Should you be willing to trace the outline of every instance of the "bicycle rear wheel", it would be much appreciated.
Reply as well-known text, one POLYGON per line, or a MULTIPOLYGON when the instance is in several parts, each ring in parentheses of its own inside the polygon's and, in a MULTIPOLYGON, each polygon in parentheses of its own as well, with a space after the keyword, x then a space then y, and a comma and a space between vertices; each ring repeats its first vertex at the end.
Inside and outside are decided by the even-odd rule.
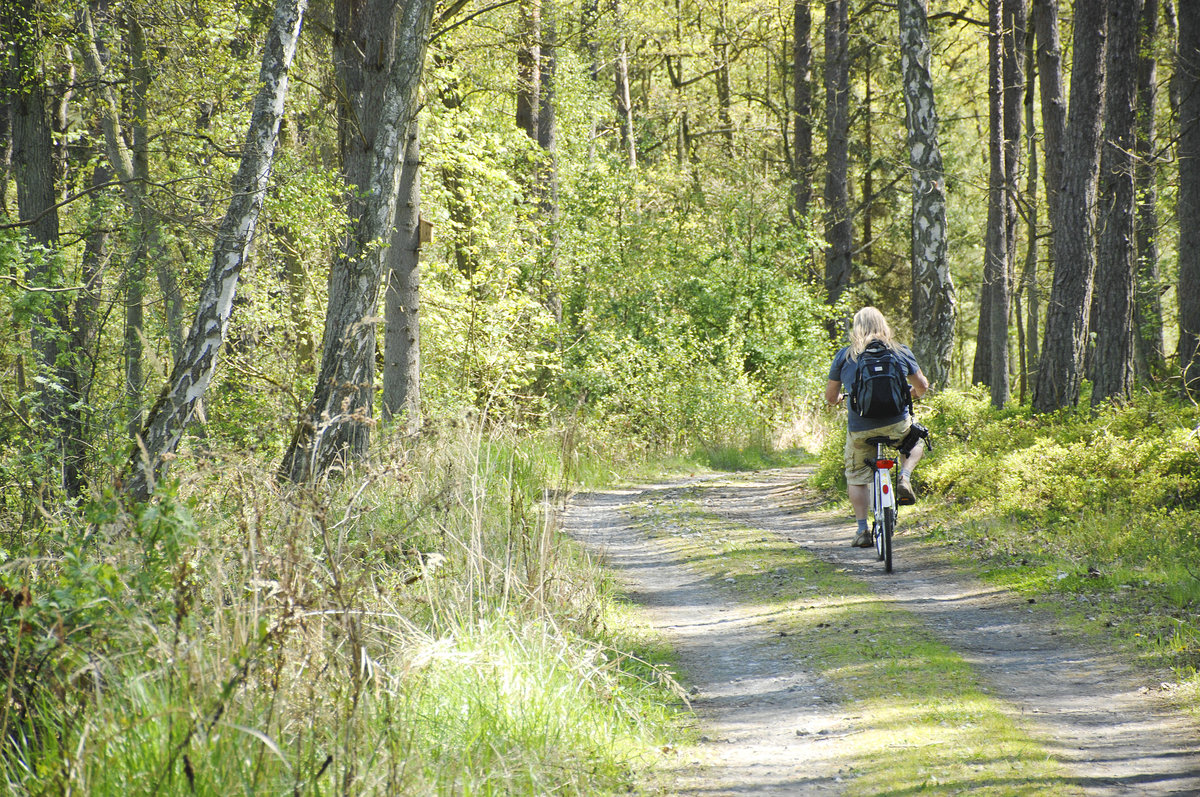
POLYGON ((884 562, 885 573, 891 573, 893 569, 893 554, 892 550, 893 536, 896 523, 896 511, 894 507, 885 507, 882 526, 878 544, 881 549, 881 558, 884 562))

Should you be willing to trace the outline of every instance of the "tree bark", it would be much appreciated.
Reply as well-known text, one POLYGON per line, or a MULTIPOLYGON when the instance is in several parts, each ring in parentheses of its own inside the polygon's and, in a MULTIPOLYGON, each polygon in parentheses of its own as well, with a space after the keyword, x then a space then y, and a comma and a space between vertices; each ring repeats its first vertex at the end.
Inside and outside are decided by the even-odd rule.
POLYGON ((400 417, 409 435, 416 433, 421 424, 420 389, 420 284, 419 258, 421 249, 420 224, 421 190, 419 128, 414 119, 407 135, 404 167, 399 184, 395 223, 388 252, 388 277, 385 301, 384 367, 382 382, 382 413, 385 421, 400 417))
POLYGON ((105 154, 122 187, 122 196, 133 220, 135 242, 124 275, 125 311, 124 349, 125 365, 125 387, 130 433, 136 435, 143 423, 143 385, 144 307, 145 283, 149 263, 153 263, 166 310, 166 324, 174 365, 182 354, 182 298, 175 273, 163 250, 158 219, 151 206, 147 187, 150 183, 148 113, 147 97, 152 80, 146 59, 144 35, 141 23, 131 15, 127 25, 129 30, 132 136, 130 141, 123 131, 119 109, 121 104, 110 87, 116 81, 108 78, 108 64, 111 58, 105 42, 96 34, 92 16, 106 13, 105 4, 96 3, 81 10, 81 22, 85 33, 82 50, 86 66, 100 86, 99 115, 105 143, 105 154))
POLYGON ((539 197, 542 274, 546 307, 557 323, 562 322, 561 276, 559 258, 560 237, 558 227, 560 211, 559 194, 556 99, 557 85, 557 9, 552 0, 544 0, 542 15, 542 40, 540 45, 538 115, 538 143, 544 154, 538 166, 538 189, 539 197))
POLYGON ((1039 354, 1039 329, 1040 295, 1038 276, 1039 205, 1037 195, 1040 176, 1035 117, 1035 96, 1036 64, 1033 26, 1026 29, 1025 60, 1027 67, 1026 88, 1024 98, 1025 132, 1027 145, 1026 194, 1026 217, 1027 235, 1024 265, 1019 291, 1025 298, 1024 335, 1020 376, 1020 402, 1024 404, 1032 379, 1037 373, 1039 354))
POLYGON ((434 0, 407 0, 400 13, 395 49, 379 111, 377 129, 370 150, 373 154, 369 176, 360 186, 363 209, 331 274, 331 289, 321 364, 313 399, 309 403, 281 465, 281 476, 298 483, 320 478, 332 468, 364 453, 369 440, 375 353, 374 320, 384 268, 384 248, 378 245, 389 233, 395 217, 396 189, 403 170, 404 135, 417 112, 418 90, 423 69, 434 0))
POLYGON ((1135 273, 1135 205, 1134 154, 1136 138, 1136 118, 1139 0, 1109 0, 1107 74, 1105 107, 1106 129, 1100 169, 1100 234, 1097 264, 1096 290, 1092 307, 1091 325, 1095 332, 1096 345, 1092 361, 1092 407, 1108 400, 1123 400, 1130 396, 1133 377, 1133 316, 1135 273))
POLYGON ((1200 395, 1200 226, 1195 222, 1200 216, 1200 4, 1182 1, 1178 6, 1178 62, 1176 70, 1176 82, 1179 95, 1179 136, 1178 140, 1179 192, 1177 210, 1179 225, 1179 270, 1177 288, 1179 311, 1178 361, 1185 393, 1193 397, 1200 395))
POLYGON ((541 93, 540 83, 541 77, 541 0, 522 0, 520 5, 521 21, 521 39, 517 55, 517 79, 516 122, 519 128, 525 131, 529 138, 536 141, 538 137, 538 112, 541 93))
POLYGON ((734 124, 732 116, 732 88, 729 64, 729 48, 727 22, 727 1, 721 0, 718 13, 719 21, 712 44, 714 63, 714 76, 718 107, 718 118, 725 156, 732 157, 734 149, 734 124))
MULTIPOLYGON (((0 23, 0 31, 10 44, 4 71, 4 91, 10 102, 13 176, 16 184, 18 218, 25 233, 28 248, 25 281, 33 287, 52 287, 60 275, 59 218, 57 209, 59 172, 49 110, 51 97, 43 80, 41 52, 46 45, 39 37, 41 33, 20 23, 34 13, 35 5, 27 0, 20 0, 4 10, 0 23)), ((65 486, 62 469, 69 425, 63 389, 70 381, 70 369, 65 367, 67 354, 59 342, 70 334, 64 293, 38 293, 35 308, 30 318, 30 341, 40 381, 35 415, 54 450, 53 480, 61 487, 65 486)))
POLYGON ((900 0, 901 66, 903 78, 913 198, 912 217, 912 294, 913 350, 932 384, 941 387, 948 382, 953 349, 956 318, 956 296, 947 258, 947 229, 945 199, 945 179, 939 143, 937 114, 931 74, 927 12, 924 0, 900 0))
POLYGON ((1043 136, 1044 170, 1047 205, 1052 225, 1057 222, 1057 208, 1062 176, 1063 148, 1066 135, 1066 101, 1063 85, 1062 52, 1059 24, 1058 0, 1034 0, 1034 14, 1037 43, 1037 66, 1041 99, 1043 136))
POLYGON ((102 188, 112 179, 112 172, 104 162, 98 160, 93 169, 91 182, 93 190, 88 232, 81 262, 82 289, 75 302, 71 327, 68 396, 72 408, 68 411, 64 460, 64 485, 69 496, 81 496, 85 483, 87 430, 85 407, 88 402, 92 380, 90 364, 96 361, 97 323, 99 316, 104 263, 107 258, 108 230, 109 221, 105 216, 102 188))
MULTIPOLYGON (((837 304, 850 284, 853 228, 849 200, 849 77, 850 69, 848 0, 825 0, 825 26, 826 172, 824 188, 826 253, 824 282, 827 302, 831 305, 837 304)), ((837 338, 841 328, 832 331, 837 338)))
POLYGON ((1157 61, 1153 48, 1157 37, 1159 9, 1158 0, 1145 0, 1139 27, 1138 64, 1136 163, 1135 169, 1137 275, 1134 311, 1135 341, 1135 375, 1142 380, 1149 380, 1165 371, 1164 330, 1158 239, 1159 232, 1157 178, 1158 169, 1157 138, 1155 116, 1157 112, 1157 61))
POLYGON ((1042 360, 1033 396, 1033 408, 1039 412, 1049 412, 1078 403, 1095 269, 1095 244, 1096 202, 1104 95, 1107 28, 1107 2, 1081 3, 1075 9, 1070 105, 1056 214, 1052 218, 1052 237, 1055 260, 1054 277, 1048 310, 1042 360))
POLYGON ((792 76, 793 84, 793 144, 792 175, 795 219, 802 224, 807 218, 812 197, 813 150, 812 107, 812 46, 811 35, 812 23, 811 0, 794 0, 792 76))
POLYGON ((620 0, 614 0, 612 5, 616 24, 618 28, 617 49, 615 63, 615 89, 621 133, 621 141, 627 164, 630 169, 636 169, 638 163, 636 138, 634 131, 634 115, 632 105, 630 86, 627 36, 625 32, 625 17, 620 0))
POLYGON ((198 308, 180 359, 173 368, 171 377, 149 415, 125 474, 124 493, 135 502, 148 500, 158 479, 165 473, 168 463, 212 378, 228 326, 240 274, 245 263, 267 187, 286 96, 289 70, 293 59, 307 0, 277 0, 273 19, 265 41, 257 94, 240 164, 232 185, 232 199, 216 235, 212 265, 200 293, 198 308))
POLYGON ((989 173, 988 214, 980 321, 974 381, 989 384, 992 404, 999 409, 1007 402, 1009 391, 1007 346, 1010 291, 1009 274, 1009 228, 1007 188, 1009 183, 1006 132, 1008 128, 1005 116, 1007 110, 1005 76, 1005 32, 1002 0, 989 0, 989 173))

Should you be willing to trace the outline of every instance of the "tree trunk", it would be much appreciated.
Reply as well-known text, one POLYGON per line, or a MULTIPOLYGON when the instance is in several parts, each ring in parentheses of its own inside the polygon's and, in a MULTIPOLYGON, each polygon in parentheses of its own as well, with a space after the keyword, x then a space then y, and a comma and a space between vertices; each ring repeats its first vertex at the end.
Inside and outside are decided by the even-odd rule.
POLYGON ((1020 402, 1024 404, 1031 382, 1038 369, 1040 293, 1038 278, 1039 205, 1037 196, 1039 176, 1039 159, 1035 120, 1035 96, 1036 64, 1033 26, 1029 26, 1026 31, 1025 44, 1025 60, 1027 67, 1026 88, 1024 96, 1024 108, 1027 146, 1026 195, 1025 205, 1027 230, 1026 251, 1020 290, 1025 298, 1024 338, 1022 352, 1022 364, 1020 380, 1020 402))
POLYGON ((727 4, 722 0, 719 9, 719 22, 712 45, 715 68, 714 76, 718 105, 718 118, 724 151, 726 157, 732 157, 734 149, 734 124, 732 116, 732 89, 729 62, 729 47, 727 25, 727 4))
POLYGON ((1092 309, 1092 326, 1095 332, 1096 347, 1093 358, 1091 404, 1096 407, 1106 399, 1123 400, 1131 394, 1133 373, 1133 316, 1135 269, 1135 207, 1134 154, 1136 138, 1136 118, 1139 0, 1109 0, 1107 73, 1105 139, 1101 157, 1100 222, 1096 288, 1092 309))
POLYGON ((1178 62, 1176 70, 1176 80, 1180 98, 1178 152, 1179 174, 1179 193, 1177 209, 1179 225, 1179 270, 1177 288, 1179 311, 1179 332, 1178 359, 1185 393, 1193 397, 1200 395, 1200 226, 1195 222, 1200 216, 1200 5, 1195 2, 1180 2, 1178 8, 1178 62))
POLYGON ((793 84, 793 149, 792 168, 794 213, 796 221, 802 224, 807 218, 812 197, 813 152, 812 107, 812 46, 811 35, 812 23, 811 0, 794 0, 792 76, 793 84))
POLYGON ((420 226, 421 177, 418 123, 414 120, 407 135, 404 167, 399 184, 395 223, 388 255, 388 279, 385 297, 384 367, 382 381, 382 413, 385 421, 400 417, 408 433, 413 435, 420 427, 420 292, 419 254, 421 249, 420 226))
POLYGON ((937 111, 929 67, 930 57, 927 14, 924 0, 900 0, 901 65, 903 80, 913 197, 912 220, 912 294, 913 350, 931 382, 940 388, 948 382, 953 351, 956 314, 955 291, 947 259, 947 237, 944 172, 938 139, 937 111))
POLYGON ((542 35, 539 66, 538 129, 537 141, 544 154, 538 166, 538 185, 540 220, 543 292, 547 309, 558 324, 562 321, 561 277, 559 259, 559 197, 556 100, 557 44, 557 9, 551 0, 545 0, 542 15, 542 35))
POLYGON ((980 302, 980 333, 977 338, 976 379, 989 385, 992 405, 1000 409, 1007 401, 1009 392, 1008 373, 1008 316, 1010 296, 1009 269, 1009 241, 1007 205, 1008 168, 1005 114, 1007 110, 1005 76, 1005 32, 1002 0, 989 0, 989 173, 988 215, 982 295, 986 303, 980 302))
POLYGON ((369 148, 373 155, 367 179, 360 183, 363 209, 331 274, 331 288, 321 365, 313 398, 309 403, 281 465, 281 475, 297 483, 319 478, 335 465, 364 453, 369 440, 375 353, 375 331, 372 317, 376 311, 384 266, 384 248, 377 245, 389 232, 395 216, 396 187, 403 171, 404 135, 417 113, 418 94, 434 0, 407 0, 400 14, 396 44, 378 116, 378 127, 369 148))
POLYGON ((1158 162, 1155 117, 1157 110, 1157 60, 1153 50, 1158 30, 1159 0, 1145 0, 1139 27, 1137 91, 1137 130, 1135 171, 1137 275, 1134 311, 1135 341, 1135 373, 1140 380, 1148 380, 1163 373, 1165 369, 1163 309, 1161 299, 1161 276, 1159 268, 1157 180, 1158 162))
POLYGON ((215 371, 217 360, 228 326, 240 273, 245 263, 267 187, 287 90, 288 74, 296 48, 306 0, 277 0, 274 16, 264 46, 260 83, 239 167, 233 181, 229 208, 218 228, 211 269, 201 289, 197 312, 182 354, 143 429, 125 474, 124 493, 135 502, 148 500, 157 479, 161 477, 215 371))
POLYGON ((858 252, 859 273, 865 275, 874 274, 874 247, 875 233, 873 227, 873 218, 876 201, 874 182, 875 160, 873 130, 872 124, 873 114, 872 58, 868 53, 864 59, 863 78, 863 91, 860 115, 862 120, 862 143, 859 149, 862 166, 861 243, 858 252))
MULTIPOLYGON (((826 100, 826 177, 824 186, 826 255, 825 260, 825 289, 827 302, 833 306, 840 300, 850 283, 853 227, 849 202, 849 75, 850 69, 848 0, 826 0, 825 38, 826 64, 824 80, 826 100)), ((840 328, 834 331, 835 337, 840 335, 840 328)))
POLYGON ((85 479, 87 430, 85 419, 85 407, 88 402, 91 385, 90 364, 96 360, 97 323, 100 313, 100 302, 104 263, 106 259, 110 220, 105 217, 102 187, 112 179, 112 173, 104 161, 97 161, 92 173, 92 198, 88 232, 81 263, 82 290, 75 302, 70 341, 70 379, 67 386, 67 395, 70 403, 64 460, 64 485, 69 496, 82 495, 85 479))
POLYGON ((541 0, 522 0, 520 5, 521 17, 521 38, 517 55, 517 79, 516 122, 519 128, 525 131, 529 138, 536 141, 538 137, 538 115, 541 73, 541 0))
POLYGON ((1033 396, 1033 408, 1039 412, 1049 412, 1078 403, 1095 269, 1095 215, 1105 80, 1105 61, 1107 30, 1107 3, 1080 3, 1075 10, 1070 104, 1057 211, 1051 220, 1055 262, 1054 277, 1048 311, 1042 360, 1033 396))
MULTIPOLYGON (((128 21, 130 45, 130 74, 132 113, 132 145, 126 138, 121 125, 120 102, 111 90, 112 79, 107 77, 110 58, 105 42, 95 34, 90 8, 85 7, 81 15, 85 32, 82 51, 89 70, 100 86, 99 114, 105 142, 105 154, 122 187, 122 195, 133 221, 135 241, 124 275, 125 311, 124 353, 125 361, 125 387, 130 434, 135 434, 141 429, 143 418, 143 367, 145 282, 149 263, 153 263, 166 310, 166 324, 174 365, 182 354, 182 298, 174 271, 163 250, 158 220, 150 204, 147 187, 150 183, 147 95, 150 89, 151 77, 145 54, 144 32, 139 21, 131 16, 128 21)), ((96 4, 96 14, 105 14, 104 4, 96 4)))
MULTIPOLYGON (((29 30, 21 22, 29 19, 34 12, 34 3, 24 0, 7 9, 0 21, 0 29, 9 43, 8 63, 4 65, 4 91, 10 101, 13 171, 16 185, 18 217, 31 249, 29 253, 25 281, 36 288, 53 287, 59 266, 59 218, 57 210, 57 173, 49 107, 50 98, 43 81, 40 51, 45 45, 36 30, 29 30)), ((53 464, 59 486, 63 486, 61 467, 66 438, 65 415, 67 407, 62 389, 69 375, 61 368, 59 340, 70 331, 62 292, 37 293, 35 309, 30 318, 30 339, 40 383, 36 415, 41 424, 41 431, 52 443, 57 461, 53 464)))
POLYGON ((1034 13, 1037 43, 1037 66, 1042 104, 1042 115, 1045 186, 1048 211, 1052 226, 1057 222, 1057 208, 1062 176, 1063 149, 1066 133, 1066 103, 1063 85, 1062 52, 1059 24, 1058 0, 1034 0, 1034 13))
POLYGON ((612 5, 618 30, 617 47, 615 63, 615 88, 618 112, 620 120, 621 141, 627 164, 630 169, 636 169, 638 160, 630 86, 627 41, 625 30, 625 19, 620 0, 614 0, 612 5))

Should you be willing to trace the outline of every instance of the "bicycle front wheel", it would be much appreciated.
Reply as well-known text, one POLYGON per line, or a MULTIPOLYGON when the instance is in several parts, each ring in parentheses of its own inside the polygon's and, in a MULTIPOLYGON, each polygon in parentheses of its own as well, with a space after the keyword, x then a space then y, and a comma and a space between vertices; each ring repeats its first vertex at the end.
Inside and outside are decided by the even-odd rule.
POLYGON ((884 564, 885 573, 891 573, 893 569, 893 535, 896 523, 896 509, 892 507, 885 507, 881 532, 879 536, 879 543, 884 564))

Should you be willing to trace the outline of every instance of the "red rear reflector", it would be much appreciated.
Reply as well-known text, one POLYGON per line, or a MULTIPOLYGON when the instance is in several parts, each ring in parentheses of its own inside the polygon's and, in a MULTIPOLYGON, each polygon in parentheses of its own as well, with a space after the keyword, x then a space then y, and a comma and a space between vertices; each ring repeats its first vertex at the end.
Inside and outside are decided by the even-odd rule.
POLYGON ((882 492, 887 495, 890 491, 890 485, 886 484, 882 486, 882 492))
POLYGON ((894 464, 894 460, 888 459, 878 459, 876 462, 877 468, 882 469, 891 469, 894 464))

